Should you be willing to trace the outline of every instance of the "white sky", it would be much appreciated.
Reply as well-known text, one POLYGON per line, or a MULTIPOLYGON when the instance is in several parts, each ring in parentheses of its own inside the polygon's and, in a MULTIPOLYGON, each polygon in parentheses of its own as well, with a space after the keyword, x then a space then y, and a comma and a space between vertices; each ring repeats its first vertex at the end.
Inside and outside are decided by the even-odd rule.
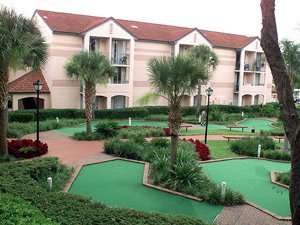
MULTIPOLYGON (((138 21, 190 27, 197 27, 201 29, 254 36, 260 36, 261 24, 260 0, 169 0, 80 0, 0 0, 0 5, 4 5, 15 9, 20 14, 31 17, 35 9, 41 9, 55 11, 83 14, 106 17, 112 17, 120 19, 136 20, 138 21)), ((286 38, 300 42, 300 0, 276 0, 276 16, 279 39, 286 38)))

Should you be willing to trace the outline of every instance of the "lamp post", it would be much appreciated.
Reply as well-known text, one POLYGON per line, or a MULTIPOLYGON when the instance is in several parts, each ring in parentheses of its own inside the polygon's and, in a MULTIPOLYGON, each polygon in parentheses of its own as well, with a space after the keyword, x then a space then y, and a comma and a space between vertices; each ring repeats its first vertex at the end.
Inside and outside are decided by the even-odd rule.
POLYGON ((209 87, 210 88, 206 89, 206 93, 208 97, 208 100, 206 114, 206 120, 205 135, 205 139, 204 143, 206 144, 207 142, 207 138, 208 122, 209 108, 210 98, 211 94, 212 96, 213 91, 214 90, 209 87))
POLYGON ((34 89, 36 90, 37 94, 37 109, 36 120, 37 124, 36 133, 36 149, 38 149, 39 143, 39 94, 43 86, 43 83, 38 80, 37 81, 33 83, 34 89))

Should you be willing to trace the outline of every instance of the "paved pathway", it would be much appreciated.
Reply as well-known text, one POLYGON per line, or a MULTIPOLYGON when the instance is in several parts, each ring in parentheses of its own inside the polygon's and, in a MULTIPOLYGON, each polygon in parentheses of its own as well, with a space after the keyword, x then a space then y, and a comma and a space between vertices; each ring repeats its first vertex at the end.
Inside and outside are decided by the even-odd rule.
MULTIPOLYGON (((54 156, 58 157, 61 161, 63 163, 73 166, 86 164, 112 158, 114 157, 104 153, 103 149, 104 141, 76 141, 69 138, 69 135, 64 134, 50 131, 46 132, 40 132, 40 140, 47 143, 49 147, 49 150, 45 157, 54 156)), ((224 225, 291 225, 291 222, 280 221, 257 209, 251 206, 247 205, 241 205, 243 206, 226 207, 216 220, 217 224, 224 225)), ((225 140, 222 135, 209 135, 207 140, 225 140)), ((181 137, 197 139, 204 140, 204 135, 199 135, 195 136, 185 136, 181 137)), ((35 139, 35 134, 29 134, 23 138, 30 138, 35 139)))

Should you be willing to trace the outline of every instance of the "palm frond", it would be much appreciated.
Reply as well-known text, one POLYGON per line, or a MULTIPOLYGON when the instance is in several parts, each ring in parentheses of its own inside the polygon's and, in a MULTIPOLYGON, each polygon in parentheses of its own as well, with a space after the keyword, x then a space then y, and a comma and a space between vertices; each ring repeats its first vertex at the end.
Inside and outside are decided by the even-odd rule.
POLYGON ((137 100, 136 103, 139 106, 144 106, 154 102, 158 101, 158 100, 160 96, 158 93, 152 92, 148 92, 146 93, 137 100))

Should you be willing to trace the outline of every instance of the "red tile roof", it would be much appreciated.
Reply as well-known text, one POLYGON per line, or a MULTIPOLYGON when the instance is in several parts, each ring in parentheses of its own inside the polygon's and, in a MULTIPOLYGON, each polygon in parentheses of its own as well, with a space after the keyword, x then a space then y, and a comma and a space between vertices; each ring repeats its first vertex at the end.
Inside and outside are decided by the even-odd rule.
POLYGON ((52 30, 57 32, 76 33, 81 33, 93 27, 93 25, 99 24, 106 20, 106 18, 91 16, 75 14, 56 12, 47 11, 43 10, 36 10, 36 11, 52 30))
POLYGON ((31 71, 29 72, 17 79, 9 83, 9 92, 12 93, 29 93, 36 92, 34 88, 33 83, 39 80, 43 83, 43 87, 41 91, 43 93, 49 93, 50 91, 46 81, 41 71, 31 71))
POLYGON ((111 18, 107 18, 75 14, 56 12, 41 10, 35 10, 37 12, 54 32, 61 32, 81 34, 98 25, 110 19, 114 19, 118 23, 126 30, 136 38, 144 40, 161 41, 173 42, 181 38, 194 30, 197 30, 205 36, 214 46, 230 48, 241 48, 245 46, 255 39, 257 37, 249 37, 241 35, 232 34, 196 29, 198 28, 191 28, 157 24, 134 21, 124 20, 111 18))
POLYGON ((258 37, 249 37, 241 35, 225 33, 217 32, 213 31, 201 30, 199 31, 215 46, 221 47, 236 48, 243 48, 258 37))

